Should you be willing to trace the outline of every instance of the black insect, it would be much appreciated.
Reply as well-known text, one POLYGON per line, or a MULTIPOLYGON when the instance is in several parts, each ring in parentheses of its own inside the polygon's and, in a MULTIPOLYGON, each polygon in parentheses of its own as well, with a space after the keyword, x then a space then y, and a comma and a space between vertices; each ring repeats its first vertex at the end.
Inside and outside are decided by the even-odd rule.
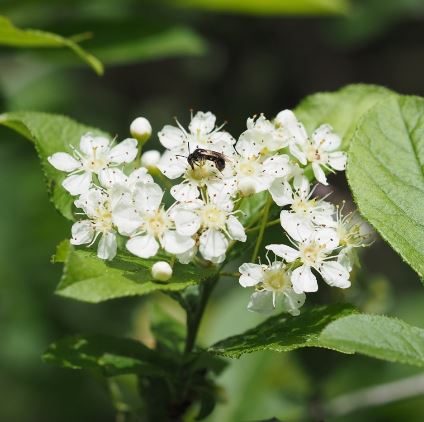
POLYGON ((217 169, 221 172, 225 169, 226 161, 228 161, 227 157, 224 154, 210 150, 198 148, 188 155, 187 160, 192 169, 194 170, 194 164, 201 165, 206 161, 210 161, 214 163, 217 169))

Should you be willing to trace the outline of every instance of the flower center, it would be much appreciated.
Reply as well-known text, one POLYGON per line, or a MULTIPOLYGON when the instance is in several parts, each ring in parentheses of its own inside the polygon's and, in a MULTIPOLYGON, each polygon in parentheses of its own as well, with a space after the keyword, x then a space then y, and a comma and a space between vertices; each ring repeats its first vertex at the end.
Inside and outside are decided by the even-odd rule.
POLYGON ((201 218, 204 226, 208 228, 215 229, 224 229, 226 221, 226 216, 227 218, 226 212, 218 208, 212 204, 207 204, 201 211, 201 218))
POLYGON ((112 219, 112 214, 108 207, 104 207, 106 208, 100 208, 96 209, 95 227, 96 231, 99 231, 103 233, 109 232, 111 231, 113 226, 112 219))
POLYGON ((163 209, 159 209, 154 212, 149 214, 145 217, 146 225, 146 229, 149 234, 157 238, 160 238, 169 225, 169 219, 166 213, 163 209))
POLYGON ((315 206, 315 200, 307 200, 303 198, 299 197, 295 197, 291 206, 291 207, 295 213, 299 213, 308 214, 312 208, 313 209, 315 206))
POLYGON ((320 161, 321 159, 321 154, 319 150, 315 147, 311 145, 310 144, 307 148, 306 153, 307 159, 309 162, 320 161))
POLYGON ((101 154, 97 154, 97 148, 93 148, 91 156, 87 157, 85 161, 83 166, 85 170, 90 172, 97 173, 101 170, 107 167, 108 163, 106 157, 101 154))
POLYGON ((322 253, 324 249, 324 246, 317 243, 317 242, 313 241, 313 242, 307 244, 300 248, 301 256, 302 261, 308 266, 314 267, 319 265, 322 260, 322 253))
POLYGON ((256 174, 257 172, 258 164, 255 157, 252 157, 238 164, 238 173, 245 176, 251 176, 256 174))
POLYGON ((217 174, 217 171, 214 163, 205 160, 195 164, 194 169, 190 168, 187 172, 187 179, 197 182, 207 179, 216 178, 217 174))
POLYGON ((278 269, 272 269, 265 271, 264 275, 263 284, 263 288, 266 290, 277 292, 281 291, 291 284, 287 272, 280 268, 278 269))

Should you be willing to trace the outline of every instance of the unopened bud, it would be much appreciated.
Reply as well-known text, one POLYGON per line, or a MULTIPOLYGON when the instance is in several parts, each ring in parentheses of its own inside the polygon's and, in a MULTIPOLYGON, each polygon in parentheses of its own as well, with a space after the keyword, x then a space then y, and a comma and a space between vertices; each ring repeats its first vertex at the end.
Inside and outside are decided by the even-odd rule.
POLYGON ((248 196, 252 195, 256 193, 256 188, 253 182, 249 179, 242 179, 239 181, 238 188, 242 196, 248 196))
POLYGON ((141 156, 141 165, 148 168, 157 167, 158 164, 161 157, 161 155, 159 151, 155 150, 151 150, 144 152, 141 156))
POLYGON ((144 143, 146 141, 150 138, 152 132, 152 128, 150 123, 146 118, 142 117, 138 117, 131 123, 130 128, 130 132, 132 136, 140 142, 144 143))
POLYGON ((160 281, 168 281, 172 276, 173 271, 171 266, 167 262, 163 261, 158 261, 152 266, 151 273, 154 279, 160 281))

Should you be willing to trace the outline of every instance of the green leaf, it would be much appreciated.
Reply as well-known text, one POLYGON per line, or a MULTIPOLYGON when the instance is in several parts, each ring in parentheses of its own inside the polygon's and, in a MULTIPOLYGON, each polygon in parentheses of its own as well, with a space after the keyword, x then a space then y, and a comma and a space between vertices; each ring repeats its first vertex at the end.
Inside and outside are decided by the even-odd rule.
POLYGON ((402 321, 384 316, 360 314, 348 305, 332 305, 305 309, 299 317, 293 317, 283 314, 272 317, 256 327, 247 331, 243 334, 231 337, 217 343, 211 347, 210 351, 229 357, 236 358, 245 353, 266 350, 283 352, 305 347, 318 347, 331 349, 344 353, 359 353, 376 358, 418 366, 424 367, 424 330, 420 328, 409 325, 402 321))
POLYGON ((36 149, 41 162, 42 168, 45 175, 50 196, 53 203, 60 213, 70 220, 74 220, 72 209, 74 198, 61 186, 62 180, 66 177, 66 173, 57 170, 47 161, 47 157, 56 152, 62 151, 72 153, 69 145, 78 146, 81 136, 88 132, 99 135, 108 136, 107 134, 97 129, 83 125, 71 119, 64 116, 37 112, 12 112, 0 115, 0 123, 16 131, 34 143, 36 149))
POLYGON ((308 132, 311 133, 322 124, 329 123, 342 138, 342 147, 347 148, 360 118, 368 110, 375 104, 393 92, 381 86, 361 84, 349 85, 335 92, 317 93, 307 97, 296 107, 295 113, 305 126, 308 132))
POLYGON ((36 47, 41 48, 61 48, 65 47, 70 49, 84 61, 92 67, 99 75, 103 74, 103 65, 97 58, 83 49, 75 42, 71 40, 52 33, 29 29, 20 29, 16 27, 5 17, 0 15, 0 45, 21 48, 32 48, 36 47))
POLYGON ((365 115, 356 132, 349 151, 347 177, 355 199, 361 213, 377 230, 382 236, 420 276, 424 279, 424 99, 416 97, 392 96, 376 105, 365 115))
POLYGON ((155 351, 148 348, 136 340, 99 335, 87 335, 85 336, 72 336, 63 338, 56 342, 52 343, 42 357, 45 362, 66 368, 75 369, 89 369, 99 371, 105 376, 115 376, 115 375, 136 373, 144 375, 165 375, 174 368, 172 362, 164 359, 155 351))
POLYGON ((153 259, 141 259, 121 252, 110 262, 98 259, 94 251, 87 249, 76 249, 65 240, 59 246, 53 262, 64 262, 64 271, 60 282, 57 288, 56 293, 62 296, 91 303, 97 303, 115 298, 144 295, 157 291, 177 291, 182 290, 189 286, 194 285, 216 273, 216 267, 205 268, 198 268, 193 265, 174 264, 172 278, 166 283, 156 282, 151 275, 151 268, 154 263, 165 258, 157 256, 153 259))
POLYGON ((219 12, 242 13, 260 15, 296 15, 303 14, 307 15, 312 14, 343 14, 347 12, 349 8, 349 2, 346 0, 263 0, 259 1, 255 0, 177 0, 172 5, 219 12))

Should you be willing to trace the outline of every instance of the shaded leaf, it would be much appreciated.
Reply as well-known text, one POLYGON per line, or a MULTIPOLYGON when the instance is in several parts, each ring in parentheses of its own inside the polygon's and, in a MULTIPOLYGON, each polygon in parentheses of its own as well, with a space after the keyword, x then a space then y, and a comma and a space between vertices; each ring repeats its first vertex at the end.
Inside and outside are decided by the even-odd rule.
POLYGON ((312 133, 316 128, 325 123, 329 123, 342 138, 342 147, 347 148, 352 137, 359 120, 363 114, 379 101, 388 95, 393 94, 393 92, 381 86, 361 84, 349 85, 337 91, 333 92, 316 93, 305 98, 295 109, 296 116, 300 119, 307 129, 308 133, 312 133))
POLYGON ((144 375, 165 375, 173 369, 173 364, 160 356, 156 351, 149 349, 141 343, 136 340, 99 335, 89 335, 81 336, 71 336, 63 338, 51 344, 43 355, 43 360, 48 363, 67 368, 74 369, 88 369, 100 371, 105 376, 111 376, 125 374, 136 373, 144 375))
POLYGON ((231 337, 217 343, 211 347, 210 351, 229 357, 238 358, 241 354, 264 350, 269 350, 283 352, 305 347, 318 347, 331 349, 344 353, 359 353, 376 358, 418 366, 424 367, 424 330, 410 325, 400 320, 383 316, 359 314, 355 309, 348 305, 333 305, 305 309, 299 317, 293 317, 282 314, 270 318, 256 327, 247 331, 243 334, 231 337))
POLYGON ((37 151, 46 180, 50 196, 53 203, 60 213, 70 220, 75 220, 72 211, 72 206, 74 199, 61 185, 62 181, 66 177, 66 173, 57 170, 47 162, 47 157, 56 152, 62 151, 71 153, 70 145, 78 146, 81 136, 88 132, 100 135, 107 136, 108 135, 98 129, 86 126, 64 116, 37 112, 12 112, 0 115, 0 123, 14 130, 33 142, 37 151))
POLYGON ((21 48, 69 48, 84 61, 88 64, 100 75, 103 73, 103 65, 97 58, 83 49, 75 42, 70 39, 52 33, 31 29, 20 29, 16 27, 5 17, 0 15, 0 45, 21 48))
POLYGON ((355 200, 361 213, 377 230, 382 236, 420 276, 424 278, 424 99, 416 97, 391 96, 371 109, 364 117, 353 138, 349 152, 347 176, 355 200))
POLYGON ((57 288, 56 293, 62 296, 87 302, 96 303, 116 298, 149 294, 155 291, 177 291, 182 290, 191 285, 199 283, 216 272, 215 267, 199 269, 193 265, 174 264, 173 275, 169 282, 163 283, 153 280, 151 273, 151 268, 154 263, 165 258, 158 256, 153 259, 141 259, 121 252, 110 262, 99 259, 94 251, 87 249, 75 249, 67 240, 58 245, 58 250, 54 258, 54 262, 61 262, 65 264, 61 280, 57 288))

